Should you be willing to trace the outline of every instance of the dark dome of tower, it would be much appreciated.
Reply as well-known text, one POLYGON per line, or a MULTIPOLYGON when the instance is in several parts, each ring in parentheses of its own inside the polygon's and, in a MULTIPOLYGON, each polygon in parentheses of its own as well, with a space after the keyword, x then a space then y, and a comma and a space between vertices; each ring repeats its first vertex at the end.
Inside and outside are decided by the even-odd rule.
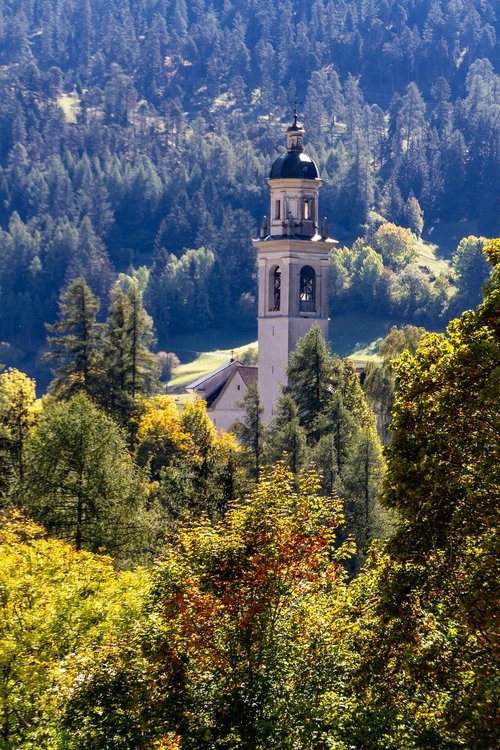
POLYGON ((313 180, 319 178, 319 171, 314 161, 302 151, 288 151, 276 159, 271 168, 269 178, 272 179, 286 178, 291 179, 309 179, 313 180))

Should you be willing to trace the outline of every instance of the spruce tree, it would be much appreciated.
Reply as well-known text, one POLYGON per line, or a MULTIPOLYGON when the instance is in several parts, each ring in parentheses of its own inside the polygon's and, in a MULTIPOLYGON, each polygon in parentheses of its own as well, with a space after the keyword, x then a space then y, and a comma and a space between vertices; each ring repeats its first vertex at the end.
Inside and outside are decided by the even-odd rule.
POLYGON ((250 476, 258 479, 260 471, 264 438, 264 425, 262 421, 263 406, 261 404, 257 384, 253 383, 248 388, 243 399, 239 405, 243 408, 244 412, 243 420, 235 423, 233 430, 237 437, 239 443, 243 446, 244 450, 245 462, 247 466, 250 476))
MULTIPOLYGON (((375 429, 375 418, 365 400, 357 372, 349 360, 341 360, 330 353, 318 326, 313 326, 297 345, 289 360, 287 393, 297 404, 299 422, 305 433, 309 447, 309 458, 322 476, 322 491, 329 493, 339 493, 345 500, 347 512, 347 533, 355 537, 358 553, 351 568, 353 572, 359 568, 369 541, 386 530, 378 501, 381 485, 383 462, 380 445, 375 429)), ((293 428, 293 417, 289 410, 289 429, 293 428)))

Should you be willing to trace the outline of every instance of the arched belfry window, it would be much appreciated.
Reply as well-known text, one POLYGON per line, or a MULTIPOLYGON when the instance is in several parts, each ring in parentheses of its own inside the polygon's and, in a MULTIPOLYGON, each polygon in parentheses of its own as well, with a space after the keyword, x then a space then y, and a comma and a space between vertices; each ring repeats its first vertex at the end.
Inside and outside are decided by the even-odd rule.
POLYGON ((316 274, 314 270, 311 266, 305 266, 301 269, 300 276, 300 287, 299 310, 305 312, 316 312, 316 274))
POLYGON ((272 311, 279 311, 281 308, 281 270, 277 265, 271 270, 270 281, 270 294, 269 309, 272 311))
POLYGON ((308 221, 313 221, 315 217, 314 214, 315 209, 314 202, 314 197, 307 197, 303 199, 302 206, 302 219, 308 221))

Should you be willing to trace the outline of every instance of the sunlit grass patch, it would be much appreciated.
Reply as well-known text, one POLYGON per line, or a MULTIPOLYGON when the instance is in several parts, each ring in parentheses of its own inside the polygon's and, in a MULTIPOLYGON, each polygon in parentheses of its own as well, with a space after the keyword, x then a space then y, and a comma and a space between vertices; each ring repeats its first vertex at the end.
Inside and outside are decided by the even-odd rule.
POLYGON ((72 92, 73 93, 64 93, 59 96, 57 100, 58 104, 63 111, 67 123, 76 123, 78 115, 80 111, 80 99, 76 93, 72 92))

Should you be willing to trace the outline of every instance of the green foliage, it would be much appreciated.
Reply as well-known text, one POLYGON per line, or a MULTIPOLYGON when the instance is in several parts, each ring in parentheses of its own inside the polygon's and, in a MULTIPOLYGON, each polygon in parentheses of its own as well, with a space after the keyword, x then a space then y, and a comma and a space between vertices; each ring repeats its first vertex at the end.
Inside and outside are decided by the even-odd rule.
POLYGON ((410 262, 416 258, 417 254, 415 239, 411 231, 402 227, 399 227, 391 223, 384 223, 375 232, 373 239, 376 248, 381 254, 385 262, 396 269, 405 266, 410 262))
POLYGON ((404 206, 404 215, 405 221, 408 227, 417 238, 421 237, 424 225, 424 221, 423 212, 417 199, 411 194, 404 206))
POLYGON ((281 465, 270 475, 264 478, 245 506, 231 508, 224 520, 214 527, 204 519, 182 531, 177 546, 170 549, 158 571, 151 604, 159 619, 158 655, 168 643, 172 659, 185 664, 178 730, 185 748, 240 746, 244 748, 293 746, 312 747, 321 737, 324 729, 319 708, 322 694, 338 685, 334 667, 336 634, 329 631, 328 610, 344 590, 344 576, 339 561, 349 553, 347 547, 334 551, 335 529, 342 520, 339 505, 320 497, 317 479, 313 475, 304 479, 297 493, 293 488, 292 476, 281 465), (317 659, 326 658, 320 677, 307 655, 312 648, 317 659))
POLYGON ((59 319, 55 324, 47 326, 48 330, 55 335, 48 338, 50 350, 45 356, 46 360, 56 362, 58 365, 54 372, 55 376, 50 389, 56 397, 67 398, 81 391, 92 397, 98 393, 102 371, 101 339, 103 326, 95 321, 99 308, 99 301, 92 293, 84 278, 79 278, 70 284, 61 297, 59 319))
POLYGON ((298 409, 294 400, 290 395, 284 394, 275 405, 273 418, 269 424, 265 441, 265 453, 266 463, 273 465, 278 461, 283 460, 288 464, 293 475, 296 477, 305 464, 307 455, 307 433, 300 423, 298 409))
POLYGON ((380 343, 378 351, 382 359, 381 364, 369 362, 366 367, 365 378, 363 384, 363 389, 369 404, 377 416, 377 427, 383 443, 390 443, 390 432, 389 428, 396 387, 396 378, 395 367, 398 360, 405 351, 414 354, 426 329, 410 325, 406 325, 399 329, 395 325, 380 343))
POLYGON ((104 549, 125 564, 141 559, 144 554, 146 528, 143 483, 130 458, 123 435, 118 426, 82 393, 67 402, 55 403, 45 409, 36 428, 30 436, 26 445, 26 474, 13 495, 14 502, 27 507, 34 518, 44 524, 49 532, 74 543, 77 550, 84 549, 95 552, 104 549))
MULTIPOLYGON (((318 0, 284 9, 282 0, 256 1, 240 8, 201 0, 188 9, 184 1, 149 3, 137 0, 132 9, 109 0, 104 15, 99 3, 49 0, 43 3, 3 4, 1 20, 0 122, 3 136, 0 148, 0 297, 0 336, 34 357, 44 338, 43 321, 55 321, 58 297, 69 282, 82 275, 104 301, 115 274, 131 267, 153 267, 145 296, 163 348, 168 349, 168 335, 182 330, 249 321, 255 289, 255 264, 250 238, 255 235, 255 223, 266 210, 263 184, 281 138, 292 89, 303 103, 309 145, 325 182, 321 199, 322 211, 336 222, 334 235, 351 240, 374 211, 394 224, 405 223, 419 235, 423 210, 429 230, 439 223, 472 221, 485 233, 496 232, 498 183, 498 76, 494 68, 495 16, 492 1, 475 0, 453 7, 389 0, 383 5, 347 0, 341 7, 318 0)), ((379 309, 393 313, 393 297, 376 294, 379 309)))
POLYGON ((336 374, 335 370, 337 363, 333 362, 330 356, 327 345, 319 327, 316 323, 303 338, 299 340, 295 349, 290 356, 287 370, 288 384, 285 392, 291 395, 297 405, 301 423, 310 432, 315 432, 319 416, 331 401, 332 395, 330 385, 336 374))
POLYGON ((482 286, 490 274, 491 268, 484 253, 484 249, 488 242, 487 238, 470 236, 461 240, 453 256, 453 264, 460 301, 464 304, 473 307, 480 303, 482 286))
POLYGON ((172 329, 178 331, 199 329, 208 327, 213 319, 213 314, 209 284, 215 261, 214 253, 209 249, 202 247, 196 250, 186 250, 180 259, 160 248, 154 260, 146 294, 146 299, 163 336, 167 335, 172 329))
POLYGON ((229 503, 242 495, 247 479, 241 467, 240 450, 232 435, 225 433, 218 435, 207 415, 205 402, 199 399, 187 403, 182 413, 178 413, 173 402, 166 397, 158 397, 143 404, 137 437, 137 460, 147 467, 152 482, 151 489, 152 495, 157 498, 169 528, 176 528, 188 517, 197 517, 204 512, 213 520, 219 519, 225 512, 229 503))
POLYGON ((270 457, 275 456, 279 447, 288 453, 288 460, 297 466, 310 461, 321 474, 323 491, 328 494, 336 491, 345 499, 348 530, 355 538, 359 550, 353 567, 360 566, 371 538, 385 535, 387 523, 378 501, 383 475, 383 461, 380 444, 375 429, 375 418, 366 403, 356 371, 350 362, 331 355, 318 326, 314 326, 297 344, 295 351, 290 355, 285 399, 278 404, 279 414, 270 427, 267 452, 270 457))
POLYGON ((118 281, 112 289, 104 350, 106 365, 103 401, 115 414, 127 417, 133 409, 134 400, 137 396, 151 394, 158 390, 159 368, 158 360, 150 350, 154 343, 153 321, 144 308, 137 279, 130 279, 125 291, 118 281))
MULTIPOLYGON (((376 651, 382 641, 387 657, 381 665, 383 693, 376 689, 377 700, 388 710, 392 703, 412 720, 416 746, 484 748, 497 745, 498 737, 494 725, 498 631, 498 619, 495 604, 499 592, 494 561, 497 555, 498 497, 499 484, 497 447, 498 423, 497 401, 500 352, 498 334, 499 269, 496 264, 483 304, 449 324, 448 335, 426 334, 415 354, 404 354, 397 368, 399 383, 393 414, 394 441, 388 450, 388 467, 384 503, 399 514, 398 527, 388 546, 389 557, 382 570, 377 615, 383 626, 380 642, 377 638, 371 658, 376 662, 376 651), (401 695, 409 695, 409 704, 403 711, 400 705, 401 695)), ((494 242, 489 251, 491 260, 496 261, 494 242)))
POLYGON ((258 478, 262 461, 263 444, 265 437, 265 427, 261 417, 264 409, 260 401, 257 383, 252 383, 248 388, 243 399, 239 404, 244 412, 243 418, 235 423, 232 428, 240 444, 244 449, 245 461, 250 476, 254 478, 258 478))

